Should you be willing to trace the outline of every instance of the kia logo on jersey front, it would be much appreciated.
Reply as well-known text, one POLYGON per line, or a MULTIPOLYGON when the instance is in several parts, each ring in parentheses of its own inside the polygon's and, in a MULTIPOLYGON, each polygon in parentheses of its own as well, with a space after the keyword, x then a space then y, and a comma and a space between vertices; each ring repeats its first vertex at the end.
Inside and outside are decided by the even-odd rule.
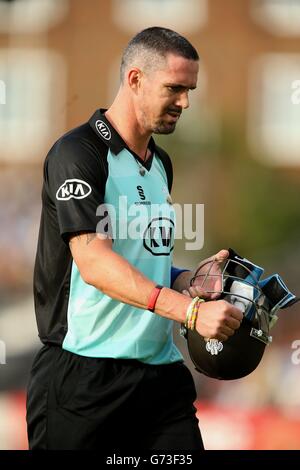
POLYGON ((72 199, 72 198, 77 199, 82 199, 86 197, 90 194, 92 190, 90 185, 84 181, 79 179, 67 179, 60 187, 57 191, 56 195, 56 199, 66 201, 72 199))
POLYGON ((174 222, 170 219, 166 217, 160 217, 151 220, 146 229, 144 233, 143 240, 144 247, 154 255, 156 256, 169 255, 174 247, 174 243, 175 227, 174 222))
POLYGON ((111 132, 108 126, 101 120, 97 120, 95 123, 96 130, 97 130, 102 137, 106 140, 110 140, 111 138, 111 132))

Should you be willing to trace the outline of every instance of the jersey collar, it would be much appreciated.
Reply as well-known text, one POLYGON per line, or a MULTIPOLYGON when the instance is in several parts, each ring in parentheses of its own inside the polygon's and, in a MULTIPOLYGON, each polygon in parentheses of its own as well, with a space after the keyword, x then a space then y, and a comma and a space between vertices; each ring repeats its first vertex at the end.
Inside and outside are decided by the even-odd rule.
MULTIPOLYGON (((130 149, 122 138, 108 120, 105 116, 106 109, 100 108, 93 114, 89 121, 90 125, 96 134, 112 151, 116 155, 124 149, 124 148, 130 151, 136 157, 142 162, 142 160, 130 149)), ((149 147, 152 151, 153 154, 156 147, 154 139, 151 136, 149 143, 149 147)))

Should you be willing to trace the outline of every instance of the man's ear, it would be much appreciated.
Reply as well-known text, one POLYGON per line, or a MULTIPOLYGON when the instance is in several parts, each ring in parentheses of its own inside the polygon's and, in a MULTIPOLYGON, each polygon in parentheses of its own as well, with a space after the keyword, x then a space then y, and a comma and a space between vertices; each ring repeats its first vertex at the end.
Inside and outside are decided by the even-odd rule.
POLYGON ((142 77, 142 73, 140 69, 136 68, 131 68, 133 69, 130 69, 127 75, 127 81, 129 86, 133 91, 137 91, 140 86, 142 77))

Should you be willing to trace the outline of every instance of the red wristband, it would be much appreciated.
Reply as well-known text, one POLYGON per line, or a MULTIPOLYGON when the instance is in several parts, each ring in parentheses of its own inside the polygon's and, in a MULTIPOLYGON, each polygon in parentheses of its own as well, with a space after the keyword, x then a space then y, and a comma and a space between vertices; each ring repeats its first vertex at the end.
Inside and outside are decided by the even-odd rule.
POLYGON ((154 312, 155 307, 157 299, 160 293, 163 286, 159 285, 156 285, 154 289, 152 291, 149 300, 147 308, 148 311, 154 312))

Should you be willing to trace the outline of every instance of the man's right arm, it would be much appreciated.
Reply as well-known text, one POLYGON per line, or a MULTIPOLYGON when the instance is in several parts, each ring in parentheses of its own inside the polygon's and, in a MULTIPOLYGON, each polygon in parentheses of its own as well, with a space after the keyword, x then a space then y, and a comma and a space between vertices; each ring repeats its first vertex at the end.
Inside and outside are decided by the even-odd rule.
MULTIPOLYGON (((82 232, 70 236, 69 245, 74 260, 84 281, 98 289, 105 294, 121 302, 146 310, 151 293, 156 284, 121 256, 112 250, 112 240, 103 237, 99 234, 82 232)), ((200 306, 196 327, 198 332, 205 337, 218 339, 224 342, 239 326, 242 319, 242 311, 225 301, 221 300, 208 302, 200 306)), ((158 298, 155 309, 155 313, 181 323, 185 322, 187 308, 191 302, 191 298, 164 286, 158 298)))

